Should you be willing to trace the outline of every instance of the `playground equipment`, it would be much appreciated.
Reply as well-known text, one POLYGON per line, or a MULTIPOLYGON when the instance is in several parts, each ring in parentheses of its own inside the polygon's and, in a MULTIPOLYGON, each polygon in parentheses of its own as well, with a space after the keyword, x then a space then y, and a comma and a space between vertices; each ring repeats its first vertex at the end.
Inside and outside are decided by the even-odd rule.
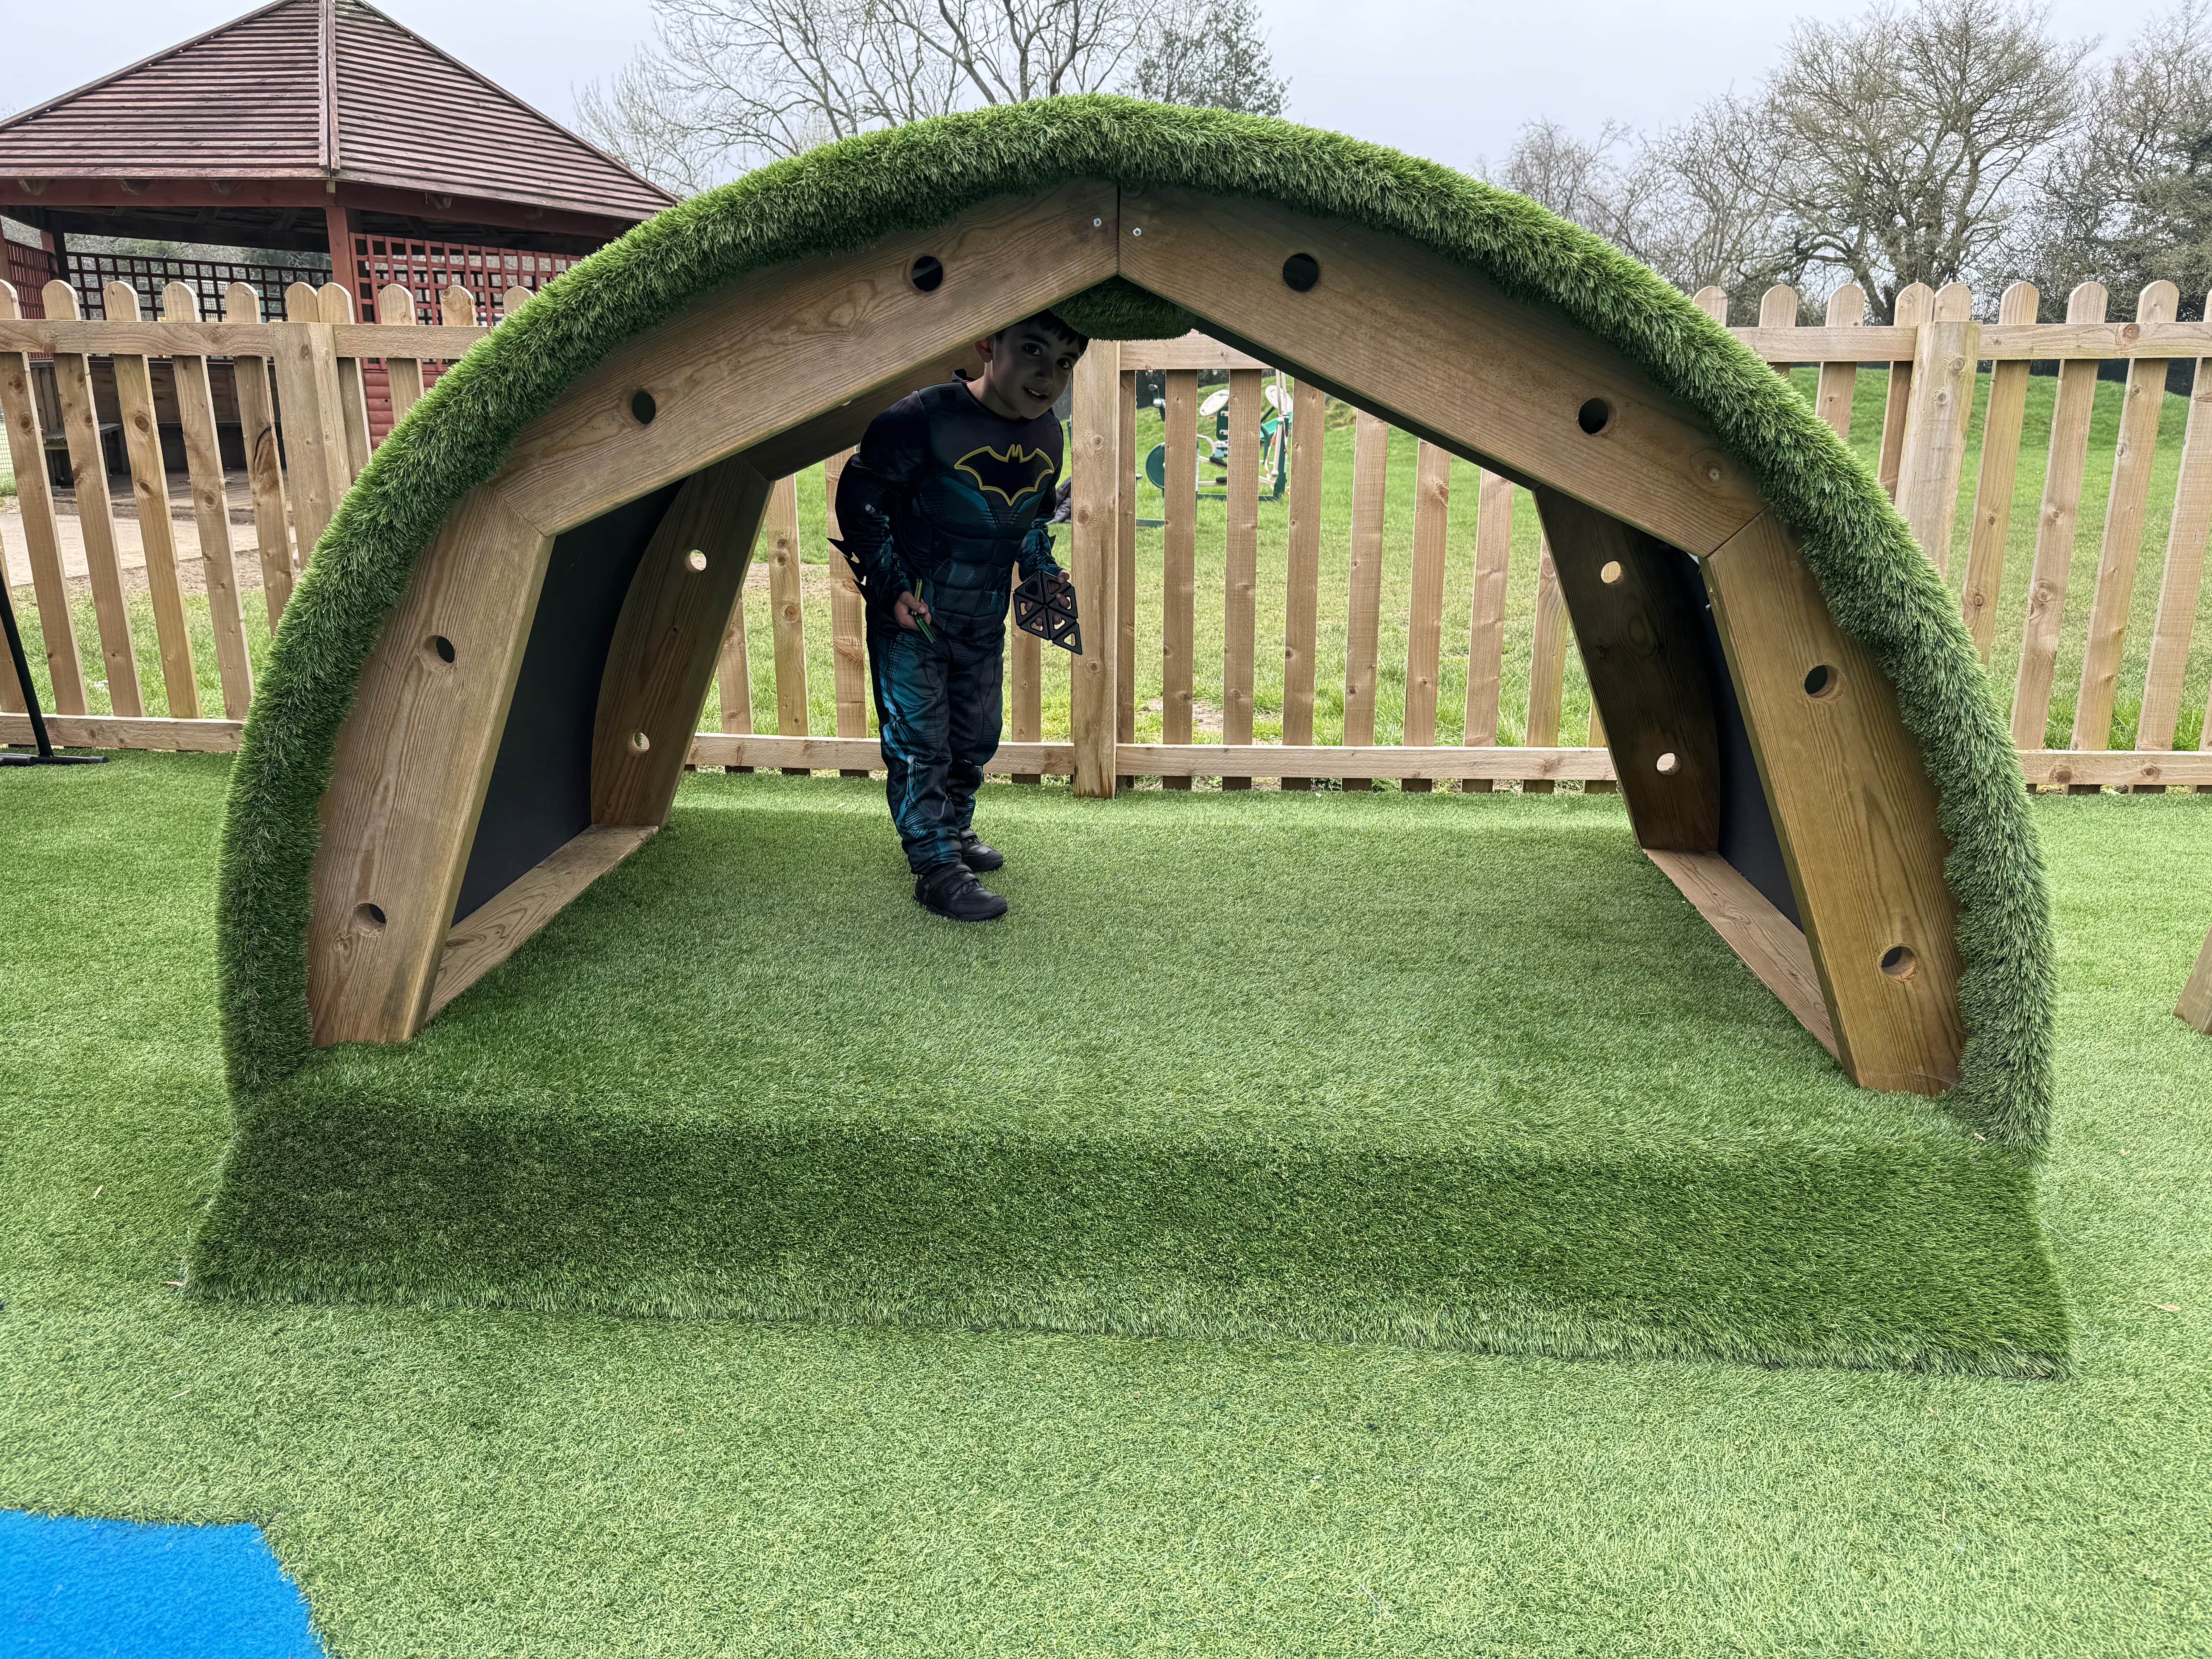
MULTIPOLYGON (((1201 144, 1224 117, 1103 100, 997 113, 988 151, 963 117, 833 147, 664 216, 633 235, 623 257, 566 277, 444 380, 362 477, 288 617, 235 779, 222 907, 228 1059, 241 1084, 282 1077, 316 1043, 404 1041, 665 822, 773 480, 849 446, 881 408, 972 360, 975 338, 1048 305, 1095 336, 1075 386, 1072 573, 1084 615, 1117 615, 1115 527, 1126 480, 1115 341, 1205 330, 1534 492, 1638 842, 1862 1085, 1936 1094, 1961 1083, 2018 1139, 2040 1136, 2049 940, 2017 762, 1984 696, 1963 626, 1880 495, 1772 372, 1641 269, 1527 204, 1431 168, 1429 207, 1403 209, 1370 150, 1279 123, 1237 118, 1234 144, 1201 144)), ((1113 794, 1115 654, 1077 661, 1075 791, 1113 794)))
MULTIPOLYGON (((1261 499, 1279 500, 1286 489, 1293 410, 1284 378, 1279 374, 1262 388, 1265 411, 1260 422, 1258 467, 1261 482, 1261 499)), ((1224 386, 1208 394, 1199 407, 1199 416, 1212 422, 1212 431, 1200 443, 1201 464, 1224 471, 1197 493, 1200 498, 1224 499, 1228 492, 1225 471, 1231 460, 1230 389, 1224 386)), ((1156 489, 1166 490, 1168 453, 1165 442, 1153 446, 1146 457, 1144 476, 1156 489)), ((1158 528, 1164 520, 1140 520, 1139 524, 1158 528)), ((1155 399, 1154 407, 1164 412, 1164 399, 1155 399)))
POLYGON ((2206 942, 2175 1011, 2178 1017, 2199 1031, 2212 1035, 2212 934, 2209 934, 2206 942))

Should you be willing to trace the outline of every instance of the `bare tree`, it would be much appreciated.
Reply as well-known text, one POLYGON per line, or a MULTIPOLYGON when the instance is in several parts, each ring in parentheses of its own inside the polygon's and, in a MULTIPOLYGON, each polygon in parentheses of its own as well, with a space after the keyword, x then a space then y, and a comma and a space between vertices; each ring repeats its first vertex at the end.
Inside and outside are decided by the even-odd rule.
POLYGON ((1503 166, 1492 171, 1493 180, 1602 235, 1687 291, 1715 283, 1752 298, 1775 281, 1802 282, 1807 261, 1789 226, 1767 200, 1759 159, 1763 142, 1759 106, 1723 99, 1682 126, 1641 139, 1625 125, 1607 121, 1594 140, 1579 139, 1554 120, 1536 120, 1525 125, 1503 166))
POLYGON ((1629 182, 1614 159, 1615 151, 1632 143, 1633 131, 1622 124, 1607 120, 1594 140, 1579 139, 1556 120, 1540 118, 1525 123, 1503 166, 1493 175, 1495 182, 1603 235, 1617 239, 1628 213, 1629 182))
POLYGON ((2009 249, 2017 269, 2036 279, 2048 307, 2063 306, 2065 295, 2075 283, 2094 276, 2112 286, 2116 314, 2126 317, 2141 287, 2162 277, 2179 286, 2185 316, 2200 315, 2208 286, 2212 286, 2212 30, 2202 0, 2191 0, 2174 13, 2152 21, 2126 51, 2104 69, 2088 100, 2081 133, 2051 158, 2042 173, 2039 205, 2009 249))
POLYGON ((1253 0, 1181 0, 1157 14, 1126 90, 1139 97, 1166 103, 1227 109, 1273 117, 1281 115, 1287 100, 1288 82, 1273 75, 1272 57, 1253 0))
POLYGON ((1687 292, 1717 284, 1744 313, 1732 320, 1755 321, 1760 293, 1778 282, 1800 288, 1807 320, 1817 320, 1817 272, 1797 227, 1773 200, 1767 168, 1775 139, 1765 105, 1726 96, 1709 103, 1688 121, 1655 137, 1646 146, 1638 165, 1648 182, 1636 204, 1623 245, 1687 292))
POLYGON ((959 109, 1102 88, 1122 71, 1160 0, 653 0, 654 41, 606 85, 592 84, 578 93, 578 125, 586 135, 640 171, 678 192, 696 191, 763 161, 800 153, 816 144, 959 109))
POLYGON ((2037 164, 2071 129, 2078 113, 2081 71, 2094 42, 2060 43, 2047 33, 2045 11, 1987 0, 1928 0, 1910 12, 1880 5, 1854 25, 1801 21, 1794 29, 1784 62, 1765 87, 1762 120, 1770 148, 1760 157, 1766 203, 1794 225, 1797 246, 1809 264, 1835 268, 1861 283, 1880 318, 1892 317, 1897 291, 1915 281, 1936 285, 1972 275, 2011 227, 2037 164))

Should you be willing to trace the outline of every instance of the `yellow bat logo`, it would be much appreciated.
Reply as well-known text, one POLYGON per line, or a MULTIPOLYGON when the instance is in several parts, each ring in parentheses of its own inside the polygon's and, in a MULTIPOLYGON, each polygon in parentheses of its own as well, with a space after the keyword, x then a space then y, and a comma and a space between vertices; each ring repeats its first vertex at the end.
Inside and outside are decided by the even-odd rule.
POLYGON ((1040 489, 1056 469, 1049 453, 1016 445, 1003 452, 988 447, 974 450, 957 462, 955 470, 971 477, 981 495, 999 494, 1010 508, 1040 489))

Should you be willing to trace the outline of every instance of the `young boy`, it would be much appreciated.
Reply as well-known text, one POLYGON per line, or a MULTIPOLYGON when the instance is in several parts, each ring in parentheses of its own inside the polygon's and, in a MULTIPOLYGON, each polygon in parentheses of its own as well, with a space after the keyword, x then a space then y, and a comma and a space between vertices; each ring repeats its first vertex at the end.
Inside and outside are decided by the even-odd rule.
POLYGON ((903 399, 872 421, 841 478, 836 501, 844 552, 854 568, 867 607, 867 640, 890 813, 915 878, 915 898, 936 915, 966 922, 1003 916, 1008 902, 976 879, 1005 861, 972 830, 975 796, 1001 733, 1003 641, 1013 571, 1064 583, 1048 528, 1064 452, 1061 428, 1053 412, 1088 341, 1049 312, 1039 313, 977 343, 987 368, 978 380, 934 385, 903 399))

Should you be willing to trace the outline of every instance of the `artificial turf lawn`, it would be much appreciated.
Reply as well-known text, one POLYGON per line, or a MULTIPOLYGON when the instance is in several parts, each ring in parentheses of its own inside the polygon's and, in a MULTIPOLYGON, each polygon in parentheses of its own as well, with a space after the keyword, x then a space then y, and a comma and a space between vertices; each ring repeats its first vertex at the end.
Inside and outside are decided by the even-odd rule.
POLYGON ((407 1046, 344 1045, 239 1104, 240 1133, 191 1257, 193 1289, 218 1296, 336 1297, 1173 1334, 1300 1336, 1575 1354, 1663 1353, 2050 1372, 2063 1366, 2064 1315, 2035 1226, 2027 1159, 1972 1137, 1932 1102, 1857 1091, 1635 848, 1617 799, 1502 796, 1134 794, 1103 808, 1050 791, 994 787, 982 810, 1016 913, 993 927, 948 927, 915 907, 878 783, 714 776, 692 780, 668 829, 407 1046))
POLYGON ((1581 1363, 1377 1346, 1142 1340, 359 1306, 195 1302, 168 1288, 228 1133, 210 970, 215 817, 228 763, 195 757, 124 757, 111 767, 8 776, 0 799, 0 965, 10 997, 0 1136, 0 1506, 163 1520, 259 1521, 343 1659, 496 1654, 626 1659, 714 1654, 2106 1656, 2212 1652, 2203 1448, 2212 1442, 2212 1047, 2167 1012, 2211 918, 2202 890, 2163 873, 2193 867, 2212 824, 2210 799, 2042 799, 2033 811, 2050 851, 2059 939, 2058 1122, 2039 1176, 2045 1221, 2075 1330, 2071 1381, 1712 1364, 1581 1363))

